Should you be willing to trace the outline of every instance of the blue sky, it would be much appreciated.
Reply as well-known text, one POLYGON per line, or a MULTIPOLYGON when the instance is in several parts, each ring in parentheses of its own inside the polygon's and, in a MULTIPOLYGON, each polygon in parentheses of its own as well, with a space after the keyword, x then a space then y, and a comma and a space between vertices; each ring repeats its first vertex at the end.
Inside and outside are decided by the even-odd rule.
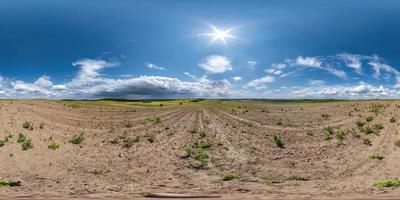
POLYGON ((194 97, 217 98, 398 98, 400 94, 399 54, 400 50, 400 1, 391 0, 371 1, 366 0, 284 1, 250 0, 184 1, 86 0, 25 1, 0 0, 0 75, 0 98, 104 98, 108 97, 127 98, 183 98, 194 97))

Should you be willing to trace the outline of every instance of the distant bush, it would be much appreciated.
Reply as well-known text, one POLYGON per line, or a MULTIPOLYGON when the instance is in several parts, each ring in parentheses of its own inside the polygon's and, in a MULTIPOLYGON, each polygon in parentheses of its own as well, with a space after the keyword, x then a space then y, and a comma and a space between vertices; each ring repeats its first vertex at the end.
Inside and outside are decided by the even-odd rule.
POLYGON ((395 117, 391 117, 389 121, 391 122, 389 123, 395 123, 396 121, 395 117))
POLYGON ((273 134, 273 140, 277 147, 282 148, 284 148, 284 145, 281 138, 281 135, 277 133, 273 134))
POLYGON ((79 144, 84 140, 85 136, 84 137, 84 132, 80 132, 79 134, 74 135, 72 140, 70 142, 73 144, 79 144))
POLYGON ((367 122, 371 122, 374 118, 373 116, 368 116, 366 119, 367 122))
POLYGON ((5 142, 4 140, 0 140, 0 147, 4 146, 5 142))

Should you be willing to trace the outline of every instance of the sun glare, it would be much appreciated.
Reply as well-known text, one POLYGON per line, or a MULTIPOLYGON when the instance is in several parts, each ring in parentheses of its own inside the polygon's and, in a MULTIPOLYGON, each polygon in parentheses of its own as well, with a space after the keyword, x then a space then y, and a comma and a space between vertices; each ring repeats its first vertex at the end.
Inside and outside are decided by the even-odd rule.
POLYGON ((206 36, 211 37, 211 39, 210 43, 215 43, 213 42, 219 41, 223 43, 224 44, 226 44, 226 39, 229 38, 234 39, 238 39, 237 37, 231 34, 231 31, 235 28, 231 28, 225 29, 219 28, 213 25, 210 25, 211 28, 213 32, 204 34, 202 34, 202 36, 206 36))

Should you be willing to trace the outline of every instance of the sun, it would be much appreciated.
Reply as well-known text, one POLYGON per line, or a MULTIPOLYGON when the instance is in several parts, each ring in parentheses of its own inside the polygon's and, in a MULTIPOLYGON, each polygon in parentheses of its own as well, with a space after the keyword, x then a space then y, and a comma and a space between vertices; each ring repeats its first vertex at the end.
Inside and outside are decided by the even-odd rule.
POLYGON ((226 39, 229 38, 234 39, 238 39, 237 37, 231 34, 231 31, 235 28, 231 28, 225 29, 219 28, 213 25, 209 25, 213 32, 209 33, 201 34, 202 36, 206 36, 211 37, 211 39, 210 43, 215 43, 213 42, 219 41, 223 43, 224 44, 226 44, 226 39))

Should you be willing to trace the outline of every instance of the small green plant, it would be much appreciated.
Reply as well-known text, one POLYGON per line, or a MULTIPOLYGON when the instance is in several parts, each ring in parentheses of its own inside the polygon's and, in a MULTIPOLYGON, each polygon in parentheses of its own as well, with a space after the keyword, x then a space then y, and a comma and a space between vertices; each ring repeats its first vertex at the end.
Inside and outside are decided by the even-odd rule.
POLYGON ((300 176, 294 175, 293 176, 289 176, 288 179, 288 180, 297 181, 308 181, 308 179, 300 176))
POLYGON ((23 126, 23 128, 31 130, 33 130, 33 123, 28 121, 25 121, 22 126, 23 126))
POLYGON ((278 184, 282 182, 280 181, 268 178, 264 178, 261 182, 266 185, 270 185, 269 186, 274 184, 278 184))
POLYGON ((148 142, 152 143, 155 142, 156 138, 156 135, 154 133, 150 133, 146 135, 148 142))
POLYGON ((225 172, 223 175, 223 176, 222 180, 225 181, 230 181, 236 178, 238 178, 238 175, 235 174, 230 172, 225 172))
POLYGON ((21 143, 21 146, 23 151, 33 148, 33 145, 31 139, 26 139, 25 141, 21 143))
POLYGON ((129 128, 133 127, 133 125, 131 121, 127 121, 126 123, 126 127, 129 128))
POLYGON ((22 133, 20 132, 18 135, 17 141, 18 143, 22 143, 26 140, 26 136, 22 133))
POLYGON ((379 133, 384 127, 382 123, 376 123, 378 124, 374 124, 372 127, 372 130, 374 134, 379 134, 379 133))
POLYGON ((241 127, 240 129, 240 133, 247 133, 247 130, 245 128, 241 127))
POLYGON ((277 133, 273 134, 273 140, 277 147, 282 148, 284 148, 284 145, 282 141, 281 135, 277 133))
POLYGON ((133 146, 135 144, 136 140, 130 137, 127 137, 125 141, 126 143, 126 147, 129 148, 133 146))
POLYGON ((369 158, 375 160, 382 160, 384 157, 381 155, 377 153, 373 153, 369 155, 369 158))
POLYGON ((39 128, 42 129, 44 128, 44 123, 43 122, 39 124, 39 128))
POLYGON ((85 136, 84 137, 84 132, 80 132, 79 134, 74 135, 72 140, 70 142, 73 144, 79 144, 84 140, 85 136))
POLYGON ((365 125, 365 122, 361 121, 356 121, 356 123, 357 127, 361 128, 362 127, 365 125))
POLYGON ((51 143, 53 144, 48 145, 48 148, 52 150, 56 150, 59 149, 60 145, 56 143, 51 143))
POLYGON ((383 107, 383 105, 378 103, 374 104, 372 104, 371 107, 371 112, 372 112, 376 115, 378 115, 383 107))
POLYGON ((8 186, 12 187, 17 186, 21 186, 21 181, 14 181, 2 179, 0 179, 0 187, 4 186, 8 186))
POLYGON ((400 187, 400 179, 384 179, 376 181, 373 185, 377 187, 400 187))
POLYGON ((160 117, 156 116, 152 116, 154 117, 148 117, 147 120, 155 124, 161 123, 161 121, 160 117))
POLYGON ((330 115, 326 113, 321 113, 321 117, 326 120, 330 118, 330 115))
POLYGON ((400 147, 400 139, 396 139, 398 140, 395 140, 395 146, 400 147))
POLYGON ((337 130, 335 135, 336 137, 336 139, 341 140, 345 139, 346 133, 345 132, 341 130, 337 130))
POLYGON ((370 139, 366 138, 363 139, 363 144, 370 146, 371 146, 372 143, 370 139))
POLYGON ((326 140, 330 140, 331 138, 332 133, 333 135, 333 128, 329 126, 327 127, 325 127, 323 131, 324 133, 324 139, 326 140))
POLYGON ((4 140, 0 140, 0 147, 4 146, 5 142, 4 140))
POLYGON ((110 141, 112 144, 119 144, 119 142, 120 142, 118 137, 115 137, 114 139, 110 141))
POLYGON ((371 122, 374 118, 373 116, 368 116, 366 119, 367 122, 371 122))
POLYGON ((369 126, 365 126, 365 127, 360 128, 360 131, 366 133, 364 134, 368 135, 372 133, 374 133, 374 129, 369 126))
POLYGON ((395 123, 396 121, 395 117, 391 117, 389 121, 391 122, 389 123, 395 123))

